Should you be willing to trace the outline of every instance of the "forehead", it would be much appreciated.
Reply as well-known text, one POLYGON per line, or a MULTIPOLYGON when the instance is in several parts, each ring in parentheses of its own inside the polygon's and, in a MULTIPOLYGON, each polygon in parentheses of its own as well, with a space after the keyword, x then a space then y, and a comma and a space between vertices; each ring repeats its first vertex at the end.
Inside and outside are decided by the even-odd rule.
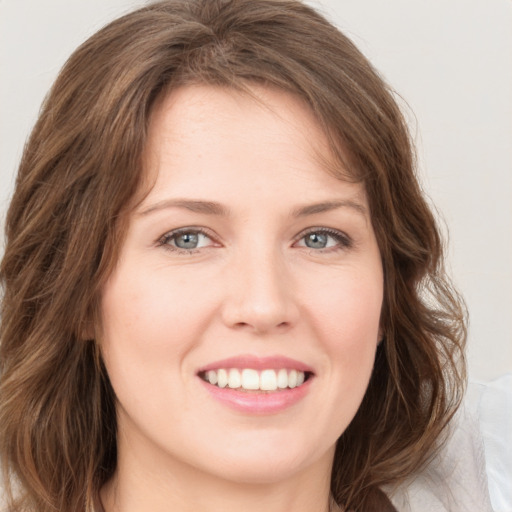
POLYGON ((150 122, 148 146, 149 151, 165 143, 179 142, 186 143, 201 134, 205 143, 217 135, 227 137, 234 142, 243 138, 266 143, 278 142, 283 144, 285 134, 289 143, 302 145, 306 142, 312 151, 316 151, 327 157, 330 152, 328 143, 324 133, 310 108, 299 97, 279 89, 254 84, 242 90, 218 86, 198 84, 180 87, 159 98, 153 110, 150 122), (279 141, 275 138, 279 131, 279 141), (211 129, 214 124, 215 130, 211 129))
MULTIPOLYGON (((272 186, 286 188, 295 185, 298 193, 308 191, 322 193, 327 189, 340 184, 349 173, 337 162, 330 148, 329 141, 312 111, 299 97, 279 89, 254 85, 245 91, 207 85, 192 85, 179 88, 160 98, 154 107, 149 128, 147 145, 144 156, 144 169, 151 185, 149 194, 152 200, 159 195, 177 194, 181 190, 190 195, 197 186, 210 192, 227 192, 225 185, 236 192, 236 187, 250 186, 255 190, 272 186)), ((359 185, 353 188, 364 202, 364 187, 359 185)))

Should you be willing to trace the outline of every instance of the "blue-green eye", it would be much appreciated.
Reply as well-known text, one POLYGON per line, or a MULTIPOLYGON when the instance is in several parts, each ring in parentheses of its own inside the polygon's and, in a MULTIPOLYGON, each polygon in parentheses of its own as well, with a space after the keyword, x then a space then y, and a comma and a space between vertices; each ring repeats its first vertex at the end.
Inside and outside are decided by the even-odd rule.
POLYGON ((178 250, 189 251, 199 249, 211 245, 212 241, 210 237, 200 230, 194 229, 184 229, 182 230, 174 231, 167 234, 162 237, 159 242, 161 244, 172 250, 178 250))
POLYGON ((336 248, 346 248, 351 246, 351 241, 349 237, 343 233, 335 230, 317 229, 304 234, 299 241, 298 246, 305 247, 318 250, 336 248))
POLYGON ((194 249, 198 247, 199 243, 199 233, 183 233, 175 236, 173 240, 175 245, 179 248, 186 249, 194 249))
POLYGON ((329 242, 329 237, 327 234, 314 232, 315 233, 310 233, 304 237, 305 245, 310 248, 317 249, 322 249, 327 247, 329 242))

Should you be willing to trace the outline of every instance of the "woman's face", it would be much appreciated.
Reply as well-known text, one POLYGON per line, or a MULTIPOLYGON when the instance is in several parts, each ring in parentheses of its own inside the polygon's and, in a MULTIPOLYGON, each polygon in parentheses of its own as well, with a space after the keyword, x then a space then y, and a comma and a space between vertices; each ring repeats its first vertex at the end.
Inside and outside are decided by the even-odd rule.
POLYGON ((117 266, 104 288, 102 302, 104 360, 117 397, 119 465, 134 463, 156 474, 160 469, 207 474, 237 482, 272 482, 317 468, 330 469, 336 440, 354 417, 367 387, 378 341, 383 289, 381 261, 363 185, 338 180, 324 170, 317 155, 328 155, 327 140, 307 108, 294 96, 272 89, 253 87, 253 92, 260 100, 230 90, 205 86, 190 86, 176 90, 158 104, 151 121, 144 165, 154 187, 132 214, 117 266))

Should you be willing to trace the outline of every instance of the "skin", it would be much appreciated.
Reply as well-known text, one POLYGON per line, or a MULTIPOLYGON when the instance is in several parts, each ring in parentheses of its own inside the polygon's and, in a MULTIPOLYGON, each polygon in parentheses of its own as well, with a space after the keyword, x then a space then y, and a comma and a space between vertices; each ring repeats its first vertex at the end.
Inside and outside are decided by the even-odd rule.
POLYGON ((158 103, 151 119, 144 171, 153 186, 130 215, 128 230, 116 268, 104 287, 102 300, 104 360, 117 397, 119 461, 115 476, 101 491, 106 512, 158 511, 328 511, 329 481, 336 440, 354 417, 368 384, 378 341, 383 291, 382 265, 363 185, 336 179, 322 167, 318 154, 328 155, 327 141, 309 109, 298 99, 278 90, 253 86, 253 96, 210 86, 189 86, 173 91, 158 103), (197 374, 198 369, 212 362, 242 354, 291 357, 312 367, 315 371, 304 399, 273 415, 238 412, 212 398, 197 374), (178 249, 184 240, 173 235, 173 230, 192 227, 205 230, 194 250, 178 249), (174 204, 178 201, 215 202, 223 214, 188 204, 174 204), (325 235, 326 247, 309 247, 306 232, 325 235), (296 214, 298 209, 323 202, 323 209, 296 214))

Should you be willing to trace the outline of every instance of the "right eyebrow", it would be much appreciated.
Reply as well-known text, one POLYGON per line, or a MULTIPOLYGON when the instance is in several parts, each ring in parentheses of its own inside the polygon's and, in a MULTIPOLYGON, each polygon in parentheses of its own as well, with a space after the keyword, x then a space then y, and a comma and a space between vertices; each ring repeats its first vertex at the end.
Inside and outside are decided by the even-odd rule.
POLYGON ((170 208, 181 208, 197 213, 202 214, 222 216, 228 216, 229 212, 227 208, 219 203, 210 201, 183 199, 166 199, 153 204, 149 206, 139 213, 144 216, 157 211, 170 208))

